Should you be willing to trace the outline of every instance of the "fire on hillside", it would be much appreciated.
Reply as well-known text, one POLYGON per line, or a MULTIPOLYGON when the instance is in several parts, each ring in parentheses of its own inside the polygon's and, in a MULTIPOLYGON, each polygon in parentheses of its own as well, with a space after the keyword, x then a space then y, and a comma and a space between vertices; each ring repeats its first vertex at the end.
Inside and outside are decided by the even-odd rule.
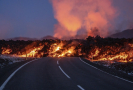
POLYGON ((88 37, 87 40, 81 40, 77 41, 71 40, 66 41, 60 40, 42 41, 36 42, 36 41, 31 43, 27 45, 21 49, 17 49, 20 47, 16 47, 15 49, 10 48, 12 47, 8 45, 8 47, 2 47, 1 50, 2 50, 1 54, 9 54, 18 57, 36 57, 38 58, 46 56, 51 57, 70 57, 74 56, 79 57, 79 56, 87 58, 92 61, 105 61, 116 62, 114 61, 121 62, 132 62, 133 60, 133 43, 132 45, 131 40, 129 41, 128 39, 123 41, 122 39, 117 40, 113 39, 110 42, 107 38, 103 38, 97 39, 97 37, 88 37), (16 51, 16 52, 13 51, 17 50, 16 51))
POLYGON ((2 47, 2 54, 9 54, 13 51, 11 49, 5 48, 2 47))
POLYGON ((56 44, 56 43, 51 45, 49 52, 49 56, 52 57, 59 57, 70 56, 74 56, 74 46, 68 47, 65 48, 63 43, 62 42, 58 44, 56 44))
POLYGON ((128 51, 121 50, 123 49, 120 47, 115 47, 107 46, 103 48, 97 48, 93 49, 90 55, 87 56, 94 61, 104 61, 107 60, 111 61, 126 62, 132 62, 133 60, 133 48, 129 46, 130 50, 128 51), (94 60, 93 59, 94 57, 94 60))

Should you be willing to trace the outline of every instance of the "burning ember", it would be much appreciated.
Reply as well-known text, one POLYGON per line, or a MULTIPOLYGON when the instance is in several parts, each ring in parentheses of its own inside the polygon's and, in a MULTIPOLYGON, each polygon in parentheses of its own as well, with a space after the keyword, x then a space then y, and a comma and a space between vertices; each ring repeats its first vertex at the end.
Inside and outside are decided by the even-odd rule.
POLYGON ((45 46, 41 46, 39 47, 35 47, 32 49, 27 50, 25 54, 21 55, 17 55, 20 57, 39 57, 43 56, 43 52, 40 53, 42 54, 38 54, 39 51, 43 49, 42 48, 45 46))
POLYGON ((13 51, 11 49, 3 48, 2 46, 2 51, 3 49, 2 54, 9 54, 13 51))
MULTIPOLYGON (((17 57, 37 57, 39 58, 44 56, 55 57, 69 57, 74 56, 78 57, 81 56, 87 58, 92 61, 102 61, 119 62, 132 62, 133 60, 133 45, 131 41, 130 43, 128 39, 124 39, 124 42, 123 39, 110 39, 112 40, 105 38, 95 37, 88 37, 87 40, 70 40, 66 41, 60 40, 46 40, 43 41, 27 42, 30 43, 23 46, 17 47, 15 47, 15 45, 12 45, 13 46, 6 44, 8 48, 4 47, 4 49, 2 46, 1 50, 1 54, 8 54, 13 55, 17 57)), ((16 46, 18 46, 18 44, 16 44, 16 46)))
POLYGON ((56 43, 52 45, 51 46, 49 52, 49 56, 52 57, 62 57, 69 56, 73 55, 74 49, 74 47, 64 47, 64 45, 61 41, 61 43, 57 44, 56 43))
POLYGON ((102 46, 100 47, 96 45, 95 47, 91 48, 91 49, 87 57, 91 60, 94 61, 112 61, 116 62, 114 61, 121 62, 132 62, 133 60, 133 44, 127 43, 123 44, 125 45, 120 45, 116 43, 113 44, 115 45, 110 45, 102 46))
MULTIPOLYGON (((15 49, 17 53, 13 53, 12 55, 18 57, 38 57, 38 58, 43 56, 44 54, 45 53, 41 51, 43 48, 45 46, 40 43, 38 45, 38 42, 34 42, 28 45, 22 49, 19 50, 21 51, 18 51, 16 50, 20 47, 16 48, 15 49)), ((11 54, 12 50, 13 52, 14 50, 7 48, 9 49, 5 48, 2 47, 1 50, 2 48, 2 53, 0 54, 11 54)), ((9 48, 9 45, 8 46, 9 48)))

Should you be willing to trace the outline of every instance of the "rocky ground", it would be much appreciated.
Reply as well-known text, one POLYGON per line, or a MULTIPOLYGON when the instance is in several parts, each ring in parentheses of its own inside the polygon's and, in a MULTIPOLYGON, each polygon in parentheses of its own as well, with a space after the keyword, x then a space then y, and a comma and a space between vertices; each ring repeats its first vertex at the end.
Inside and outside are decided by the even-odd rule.
MULTIPOLYGON (((26 58, 16 57, 8 55, 0 55, 0 68, 4 68, 4 67, 17 62, 21 62, 26 60, 26 58)), ((28 60, 31 60, 35 58, 33 58, 28 58, 28 60)))
POLYGON ((116 70, 120 71, 129 75, 132 75, 133 77, 133 62, 125 62, 127 63, 123 62, 117 62, 103 61, 98 61, 93 63, 104 66, 108 68, 116 69, 116 70))

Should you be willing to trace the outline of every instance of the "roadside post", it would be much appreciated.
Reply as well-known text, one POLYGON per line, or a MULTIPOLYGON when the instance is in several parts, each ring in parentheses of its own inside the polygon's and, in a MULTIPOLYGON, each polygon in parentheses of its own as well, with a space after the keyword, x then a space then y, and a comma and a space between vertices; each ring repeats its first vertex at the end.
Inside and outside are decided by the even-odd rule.
POLYGON ((26 61, 27 59, 27 52, 26 54, 26 61))
POLYGON ((93 54, 92 56, 92 63, 93 61, 93 54))

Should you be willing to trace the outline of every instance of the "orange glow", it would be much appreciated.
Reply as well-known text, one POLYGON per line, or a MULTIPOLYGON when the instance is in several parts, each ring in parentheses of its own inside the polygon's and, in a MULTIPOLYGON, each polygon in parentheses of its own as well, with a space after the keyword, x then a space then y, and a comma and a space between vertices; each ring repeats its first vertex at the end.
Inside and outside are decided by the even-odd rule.
POLYGON ((75 36, 80 29, 82 29, 83 26, 87 33, 88 31, 88 35, 94 36, 99 35, 103 37, 107 36, 109 28, 110 28, 112 23, 111 22, 116 18, 118 14, 117 13, 117 8, 114 7, 112 3, 112 0, 101 0, 103 1, 97 0, 51 0, 54 12, 54 16, 56 20, 57 18, 58 24, 55 25, 55 32, 54 36, 59 38, 66 37, 75 36), (94 29, 95 27, 99 30, 98 31, 94 29))
MULTIPOLYGON (((14 54, 13 55, 13 56, 20 57, 43 57, 45 54, 50 57, 63 57, 80 56, 86 57, 93 60, 90 61, 108 61, 112 62, 116 61, 117 62, 121 62, 125 63, 128 62, 132 62, 133 60, 133 44, 128 43, 124 43, 124 45, 122 46, 117 43, 113 44, 115 45, 100 46, 102 47, 95 46, 91 46, 90 49, 86 50, 85 51, 87 52, 82 51, 82 45, 78 42, 74 42, 74 41, 70 43, 62 41, 57 43, 51 44, 51 45, 47 43, 48 44, 43 43, 45 44, 39 43, 38 45, 38 42, 34 42, 28 45, 18 52, 14 54), (44 49, 44 45, 49 45, 49 47, 44 49), (46 52, 42 51, 44 50, 48 50, 46 52)), ((2 46, 2 54, 10 54, 15 52, 17 51, 12 52, 14 51, 8 48, 3 48, 2 46)))
POLYGON ((98 56, 98 55, 100 51, 97 49, 96 50, 93 56, 93 57, 98 56))
POLYGON ((98 59, 101 60, 111 60, 120 59, 122 62, 122 60, 126 60, 128 58, 128 54, 122 53, 121 53, 117 55, 109 55, 106 57, 98 59))
POLYGON ((38 55, 38 51, 42 49, 44 46, 39 46, 41 47, 35 47, 32 49, 27 50, 27 52, 26 53, 22 55, 17 55, 20 57, 39 57, 43 56, 43 53, 39 54, 38 55))
POLYGON ((11 49, 7 49, 2 47, 3 51, 2 49, 2 54, 9 54, 13 51, 11 49))
POLYGON ((91 59, 93 55, 93 61, 114 61, 126 63, 127 62, 132 62, 133 60, 133 45, 132 44, 128 44, 129 46, 130 47, 127 46, 127 49, 129 49, 129 50, 121 49, 121 47, 115 47, 107 46, 100 49, 96 47, 93 49, 92 50, 90 55, 88 55, 88 59, 89 57, 91 59))
POLYGON ((49 52, 49 56, 52 57, 62 57, 69 56, 73 55, 74 47, 69 47, 69 49, 63 48, 64 44, 62 42, 58 44, 55 44, 51 45, 49 52))
POLYGON ((127 44, 131 47, 133 47, 133 44, 127 44))

